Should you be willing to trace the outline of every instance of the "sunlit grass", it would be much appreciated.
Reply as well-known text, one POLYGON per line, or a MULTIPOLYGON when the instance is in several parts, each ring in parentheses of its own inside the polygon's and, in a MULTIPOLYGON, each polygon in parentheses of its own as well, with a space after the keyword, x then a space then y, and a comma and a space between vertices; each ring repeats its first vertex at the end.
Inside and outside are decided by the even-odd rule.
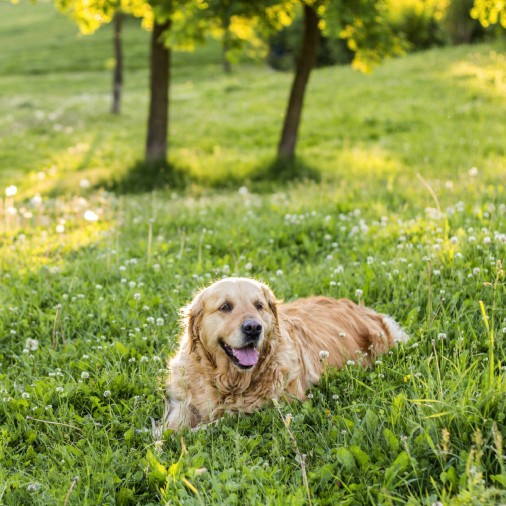
MULTIPOLYGON (((147 76, 141 49, 128 69, 122 117, 108 115, 110 76, 102 65, 109 57, 109 33, 98 33, 87 56, 73 61, 83 41, 44 4, 21 4, 24 17, 0 16, 0 38, 5 37, 0 63, 0 356, 0 504, 35 504, 307 504, 308 491, 313 504, 485 505, 505 503, 504 416, 506 409, 506 297, 504 272, 506 231, 504 60, 491 45, 425 52, 388 62, 369 77, 345 68, 319 69, 312 75, 299 143, 300 169, 319 174, 322 180, 272 184, 269 171, 291 76, 252 66, 239 67, 231 77, 220 74, 217 46, 177 62, 172 94, 170 160, 185 177, 186 188, 143 193, 146 167, 135 163, 142 157, 145 125, 147 76), (329 371, 306 402, 269 407, 252 415, 227 415, 218 425, 153 440, 151 420, 162 417, 164 361, 177 347, 180 309, 195 291, 214 279, 229 275, 255 276, 269 283, 278 297, 287 301, 314 294, 356 299, 398 319, 412 338, 364 369, 350 363, 341 372, 329 371), (51 20, 59 20, 55 33, 65 44, 49 48, 42 36, 51 20), (96 190, 113 182, 134 196, 96 190), (27 49, 17 60, 14 54, 24 35, 27 49), (304 455, 308 487, 301 472, 300 454, 304 455)), ((128 40, 145 40, 145 35, 131 32, 128 40)))

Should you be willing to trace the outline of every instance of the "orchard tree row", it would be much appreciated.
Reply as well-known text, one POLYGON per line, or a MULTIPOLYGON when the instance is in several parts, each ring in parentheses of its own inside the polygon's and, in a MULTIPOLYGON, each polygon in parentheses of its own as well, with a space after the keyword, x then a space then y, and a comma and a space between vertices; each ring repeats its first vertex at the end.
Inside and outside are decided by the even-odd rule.
MULTIPOLYGON (((278 162, 285 163, 294 160, 305 94, 311 71, 315 67, 319 42, 322 34, 329 38, 345 39, 354 56, 352 65, 362 71, 368 71, 385 58, 400 54, 406 49, 403 41, 393 30, 388 21, 389 0, 54 0, 56 7, 75 21, 82 33, 91 34, 104 24, 114 23, 115 70, 112 111, 118 114, 120 107, 122 72, 121 22, 124 13, 142 19, 142 27, 151 31, 149 108, 145 155, 146 163, 166 163, 168 152, 168 124, 171 54, 172 50, 180 48, 191 49, 211 36, 219 38, 222 43, 225 72, 230 69, 230 53, 245 43, 256 43, 259 39, 290 25, 294 21, 296 13, 302 11, 303 19, 303 35, 277 149, 278 162)), ((506 27, 506 4, 492 0, 475 0, 471 15, 485 25, 498 23, 506 27)), ((436 9, 443 10, 451 0, 432 0, 436 9)))

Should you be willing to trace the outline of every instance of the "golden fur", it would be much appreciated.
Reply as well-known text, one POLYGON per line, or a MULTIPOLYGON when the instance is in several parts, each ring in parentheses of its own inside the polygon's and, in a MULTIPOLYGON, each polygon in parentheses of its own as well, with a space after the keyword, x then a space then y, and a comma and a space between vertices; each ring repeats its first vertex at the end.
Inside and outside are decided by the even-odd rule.
POLYGON ((252 412, 274 398, 293 397, 304 400, 307 388, 318 383, 323 369, 323 360, 329 366, 341 368, 349 359, 364 365, 370 364, 377 354, 385 352, 399 340, 406 340, 407 336, 390 317, 375 312, 346 299, 337 300, 327 297, 310 297, 282 305, 265 284, 246 278, 228 278, 219 281, 201 291, 185 310, 184 329, 177 354, 170 360, 167 387, 170 400, 164 423, 165 428, 178 429, 212 421, 228 411, 252 412), (254 345, 245 346, 244 322, 255 322, 262 330, 254 345))

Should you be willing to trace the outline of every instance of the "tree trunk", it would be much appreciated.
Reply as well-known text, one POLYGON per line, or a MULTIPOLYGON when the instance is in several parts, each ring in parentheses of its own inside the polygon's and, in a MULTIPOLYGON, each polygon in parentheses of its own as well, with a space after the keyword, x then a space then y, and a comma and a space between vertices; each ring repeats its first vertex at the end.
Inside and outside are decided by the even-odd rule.
POLYGON ((166 162, 167 150, 168 117, 169 109, 170 60, 170 50, 165 46, 161 35, 170 28, 171 22, 169 21, 159 24, 155 21, 152 34, 151 41, 150 76, 150 100, 146 149, 146 162, 166 162))
POLYGON ((302 44, 299 57, 297 63, 296 71, 291 90, 280 141, 278 145, 278 160, 292 160, 295 155, 295 151, 305 92, 309 79, 311 71, 316 63, 317 52, 320 34, 318 25, 319 19, 314 9, 308 5, 304 5, 304 32, 302 44))
POLYGON ((119 114, 121 107, 121 98, 123 79, 123 66, 122 43, 122 12, 118 9, 114 16, 114 37, 113 35, 115 64, 113 75, 113 98, 111 110, 112 114, 119 114))
POLYGON ((231 74, 231 64, 229 59, 230 41, 230 17, 228 11, 223 14, 224 16, 222 21, 222 25, 224 32, 222 42, 223 69, 225 74, 231 74))

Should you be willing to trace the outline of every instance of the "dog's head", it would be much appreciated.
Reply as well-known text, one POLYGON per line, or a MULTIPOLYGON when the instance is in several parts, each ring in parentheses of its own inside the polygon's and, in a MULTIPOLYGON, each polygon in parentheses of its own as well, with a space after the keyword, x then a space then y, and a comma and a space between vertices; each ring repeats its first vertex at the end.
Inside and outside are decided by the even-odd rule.
POLYGON ((263 351, 269 348, 277 327, 277 302, 271 290, 264 284, 249 278, 227 278, 214 283, 200 292, 186 309, 187 319, 187 334, 190 354, 200 345, 208 357, 215 363, 222 363, 227 360, 239 370, 246 371, 254 368, 259 361, 263 351))

